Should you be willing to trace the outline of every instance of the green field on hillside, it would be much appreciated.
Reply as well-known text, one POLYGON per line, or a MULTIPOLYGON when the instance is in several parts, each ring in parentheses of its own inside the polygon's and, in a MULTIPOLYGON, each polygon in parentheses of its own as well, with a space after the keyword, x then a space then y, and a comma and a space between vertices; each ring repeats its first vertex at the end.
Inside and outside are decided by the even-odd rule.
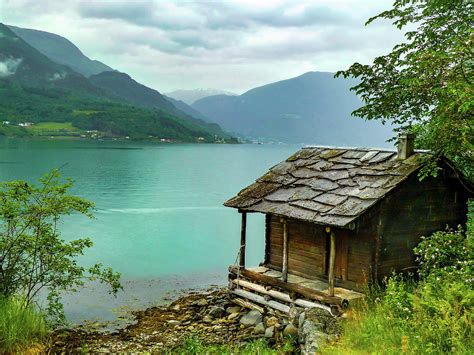
POLYGON ((42 136, 78 136, 83 132, 78 128, 73 126, 71 122, 39 122, 26 129, 33 135, 42 136))

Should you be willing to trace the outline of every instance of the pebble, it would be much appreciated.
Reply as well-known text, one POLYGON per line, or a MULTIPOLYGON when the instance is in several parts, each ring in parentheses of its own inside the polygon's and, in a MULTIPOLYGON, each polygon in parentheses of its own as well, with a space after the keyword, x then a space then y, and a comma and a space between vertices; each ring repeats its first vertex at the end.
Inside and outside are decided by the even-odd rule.
POLYGON ((255 334, 264 334, 265 332, 265 327, 263 323, 264 322, 261 322, 259 323, 254 327, 253 332, 255 334))
POLYGON ((199 306, 201 307, 206 306, 210 303, 205 299, 199 299, 199 300, 193 303, 193 305, 199 306))
POLYGON ((238 318, 240 315, 240 313, 234 313, 230 314, 227 318, 228 320, 232 320, 238 318))
POLYGON ((265 331, 264 336, 267 338, 272 338, 274 335, 274 328, 275 330, 274 326, 270 326, 272 327, 268 327, 265 331))
POLYGON ((219 306, 215 306, 211 308, 208 314, 212 317, 215 318, 220 318, 224 316, 226 311, 225 310, 223 307, 219 306))
POLYGON ((284 328, 283 333, 285 336, 296 337, 298 336, 298 330, 294 325, 290 324, 289 324, 284 328))
POLYGON ((228 314, 239 313, 241 311, 241 307, 239 306, 231 306, 227 307, 226 311, 228 314))

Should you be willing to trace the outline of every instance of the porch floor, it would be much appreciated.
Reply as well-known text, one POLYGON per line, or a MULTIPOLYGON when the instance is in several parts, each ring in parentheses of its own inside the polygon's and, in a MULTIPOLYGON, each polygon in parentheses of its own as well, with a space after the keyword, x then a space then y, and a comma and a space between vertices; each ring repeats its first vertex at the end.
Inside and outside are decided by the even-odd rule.
MULTIPOLYGON (((328 294, 328 283, 323 281, 319 280, 310 279, 288 273, 287 283, 297 284, 304 287, 308 288, 328 294)), ((360 298, 364 297, 364 294, 351 290, 339 287, 335 287, 334 292, 335 296, 345 299, 349 301, 360 298)), ((282 272, 262 266, 252 267, 247 268, 248 270, 267 276, 275 278, 282 280, 282 272)))

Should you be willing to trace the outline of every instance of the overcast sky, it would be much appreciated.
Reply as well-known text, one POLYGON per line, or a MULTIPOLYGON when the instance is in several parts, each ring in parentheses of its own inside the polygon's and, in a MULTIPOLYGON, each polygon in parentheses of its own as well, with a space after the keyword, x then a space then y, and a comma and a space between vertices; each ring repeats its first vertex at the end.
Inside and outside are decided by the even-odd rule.
POLYGON ((354 61, 369 63, 377 55, 386 53, 397 43, 402 40, 402 35, 387 22, 378 22, 367 27, 363 25, 368 18, 391 7, 393 0, 317 0, 307 1, 289 0, 185 1, 144 0, 0 0, 0 22, 7 24, 53 32, 69 39, 75 44, 90 58, 99 60, 116 69, 128 73, 136 80, 164 92, 180 89, 213 88, 241 93, 256 86, 296 76, 308 71, 334 71, 347 68, 354 61))

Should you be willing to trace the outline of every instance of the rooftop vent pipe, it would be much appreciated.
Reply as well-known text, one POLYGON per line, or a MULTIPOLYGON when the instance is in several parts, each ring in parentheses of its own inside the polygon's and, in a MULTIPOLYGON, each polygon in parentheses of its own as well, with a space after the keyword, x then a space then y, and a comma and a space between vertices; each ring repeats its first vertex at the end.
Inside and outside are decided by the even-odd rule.
POLYGON ((410 157, 414 152, 414 143, 415 135, 411 133, 403 133, 399 135, 398 140, 398 159, 403 160, 404 160, 410 157))

